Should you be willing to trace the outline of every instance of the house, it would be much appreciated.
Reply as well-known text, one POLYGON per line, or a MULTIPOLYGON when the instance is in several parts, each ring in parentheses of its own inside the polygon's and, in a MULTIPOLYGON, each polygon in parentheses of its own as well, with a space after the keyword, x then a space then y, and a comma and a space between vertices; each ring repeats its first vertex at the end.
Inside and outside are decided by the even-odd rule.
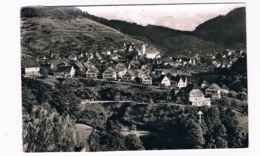
POLYGON ((88 53, 87 57, 88 55, 88 60, 92 60, 94 58, 94 54, 92 53, 88 53))
POLYGON ((95 55, 97 59, 101 60, 102 58, 102 56, 97 52, 96 51, 95 55))
POLYGON ((54 71, 54 76, 58 77, 62 77, 65 78, 70 77, 70 78, 74 77, 75 73, 75 70, 73 66, 60 66, 60 68, 59 66, 55 72, 54 71))
POLYGON ((111 67, 108 67, 103 73, 102 75, 103 79, 112 80, 117 80, 117 77, 116 70, 111 67))
POLYGON ((115 68, 115 69, 117 73, 117 77, 123 78, 122 77, 126 72, 127 70, 123 63, 118 63, 115 68))
POLYGON ((73 53, 72 53, 67 57, 72 60, 77 60, 77 55, 73 53))
POLYGON ((85 66, 85 71, 87 79, 88 78, 97 79, 97 76, 99 71, 98 70, 91 62, 88 61, 82 64, 85 66))
POLYGON ((167 76, 163 74, 164 75, 161 75, 158 79, 159 83, 164 86, 169 87, 171 85, 171 81, 170 80, 167 76))
POLYGON ((205 106, 209 106, 209 107, 211 106, 211 102, 210 98, 205 98, 203 92, 199 89, 192 89, 189 94, 189 102, 191 102, 191 105, 194 106, 198 107, 205 106))
POLYGON ((228 56, 231 56, 233 53, 233 51, 231 50, 228 51, 228 56))
POLYGON ((60 59, 60 54, 54 53, 53 53, 49 56, 53 59, 60 59))
POLYGON ((81 76, 85 75, 85 69, 86 69, 84 65, 78 61, 75 61, 73 64, 73 66, 75 70, 75 75, 81 76))
POLYGON ((139 77, 141 79, 146 75, 144 71, 138 69, 133 71, 136 77, 139 77))
POLYGON ((230 90, 224 83, 221 88, 221 92, 225 94, 228 94, 230 90))
POLYGON ((123 80, 126 81, 133 81, 135 79, 135 75, 133 71, 131 70, 127 70, 126 72, 122 77, 123 80))
POLYGON ((220 68, 222 65, 222 63, 217 63, 216 66, 218 68, 220 68))
POLYGON ((107 51, 106 54, 106 55, 110 56, 111 55, 111 51, 107 51))
POLYGON ((185 77, 185 81, 184 82, 182 77, 180 77, 180 78, 177 85, 178 85, 178 88, 183 88, 187 86, 187 77, 185 77))
POLYGON ((217 61, 215 59, 214 61, 213 59, 212 64, 216 66, 217 65, 217 61))
POLYGON ((212 85, 205 90, 205 93, 207 97, 211 97, 213 99, 220 99, 221 97, 221 89, 217 84, 213 83, 212 85))
POLYGON ((145 71, 139 70, 135 70, 133 71, 136 77, 140 78, 142 84, 147 84, 151 85, 152 83, 152 78, 149 74, 144 72, 145 71))
POLYGON ((58 69, 56 68, 63 66, 67 66, 68 64, 69 63, 63 60, 57 59, 59 60, 52 60, 50 64, 50 69, 55 71, 56 70, 58 69))
POLYGON ((118 54, 112 54, 111 57, 112 60, 117 61, 123 57, 118 54))
POLYGON ((22 59, 21 63, 22 71, 22 75, 29 76, 36 76, 40 74, 40 65, 37 61, 36 59, 26 58, 27 59, 22 59))
POLYGON ((210 85, 210 83, 205 80, 204 79, 202 83, 201 83, 200 87, 204 89, 205 88, 209 87, 210 85))
POLYGON ((172 65, 173 63, 171 56, 170 58, 163 58, 162 61, 164 64, 165 65, 172 65))
POLYGON ((152 85, 152 77, 150 75, 146 74, 142 77, 142 84, 152 85))

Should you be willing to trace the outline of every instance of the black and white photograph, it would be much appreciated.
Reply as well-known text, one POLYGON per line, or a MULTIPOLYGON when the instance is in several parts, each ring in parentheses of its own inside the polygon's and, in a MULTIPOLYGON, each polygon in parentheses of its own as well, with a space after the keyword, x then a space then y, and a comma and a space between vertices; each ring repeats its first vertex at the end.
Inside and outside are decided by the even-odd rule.
POLYGON ((21 81, 22 129, 22 152, 94 152, 117 151, 147 151, 201 149, 240 149, 249 147, 248 110, 248 96, 246 7, 245 3, 195 3, 191 4, 116 5, 70 6, 45 6, 41 5, 21 6, 20 11, 20 77, 21 81))

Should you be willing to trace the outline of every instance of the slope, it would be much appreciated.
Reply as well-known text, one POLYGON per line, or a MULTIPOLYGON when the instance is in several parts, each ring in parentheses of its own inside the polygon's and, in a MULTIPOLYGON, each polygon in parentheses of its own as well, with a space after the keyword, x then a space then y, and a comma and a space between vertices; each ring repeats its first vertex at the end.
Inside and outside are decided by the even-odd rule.
POLYGON ((230 12, 225 16, 219 16, 205 22, 200 25, 195 29, 194 33, 199 37, 203 39, 212 41, 223 45, 229 48, 245 48, 246 46, 246 21, 245 8, 243 7, 241 8, 237 8, 230 12))
POLYGON ((144 26, 139 25, 135 23, 131 23, 126 21, 114 20, 109 20, 85 13, 84 16, 88 18, 101 23, 107 25, 120 31, 124 33, 135 37, 144 40, 153 44, 158 48, 165 54, 173 56, 185 55, 189 55, 191 51, 191 55, 195 54, 199 52, 204 53, 212 53, 217 50, 224 49, 224 47, 215 43, 210 41, 204 40, 196 36, 193 32, 176 30, 170 28, 159 26, 152 25, 144 26))
POLYGON ((72 10, 56 7, 39 7, 32 8, 21 10, 21 46, 23 54, 34 55, 40 56, 52 53, 58 53, 65 56, 73 52, 100 51, 113 49, 122 47, 124 42, 133 42, 140 45, 142 41, 133 38, 120 32, 119 31, 94 21, 87 18, 81 16, 81 14, 72 10))

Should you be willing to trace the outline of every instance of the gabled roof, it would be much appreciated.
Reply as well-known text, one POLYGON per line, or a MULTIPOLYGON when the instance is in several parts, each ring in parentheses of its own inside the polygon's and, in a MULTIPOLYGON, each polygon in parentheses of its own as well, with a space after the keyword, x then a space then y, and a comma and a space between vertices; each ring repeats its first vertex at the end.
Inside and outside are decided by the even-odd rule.
POLYGON ((145 75, 144 71, 140 70, 141 69, 137 69, 133 71, 135 75, 139 75, 137 76, 141 75, 145 75))
POLYGON ((108 67, 104 72, 104 73, 108 73, 109 71, 109 73, 114 72, 116 72, 115 69, 111 68, 113 67, 108 67))
POLYGON ((40 65, 37 61, 36 59, 30 58, 25 58, 27 59, 22 59, 21 62, 21 67, 23 68, 27 68, 40 67, 40 65))
POLYGON ((62 64, 66 65, 67 63, 64 61, 60 59, 56 60, 52 60, 51 63, 53 66, 57 66, 62 64))
POLYGON ((225 89, 229 90, 229 86, 228 88, 224 83, 221 88, 224 89, 225 89))
POLYGON ((56 71, 54 72, 61 73, 69 73, 71 71, 72 67, 73 66, 61 66, 63 67, 58 67, 56 71))
POLYGON ((210 85, 210 83, 205 80, 203 80, 202 84, 205 84, 210 85))
POLYGON ((162 61, 166 63, 168 62, 172 62, 172 59, 170 58, 163 58, 162 61))
POLYGON ((134 77, 135 75, 133 71, 131 70, 127 70, 126 74, 127 73, 129 73, 130 76, 134 77))
POLYGON ((115 57, 122 58, 122 56, 118 54, 115 54, 115 53, 110 56, 113 58, 115 57))
POLYGON ((77 68, 81 69, 85 68, 83 64, 78 61, 74 62, 74 64, 77 68))
POLYGON ((148 74, 144 74, 143 78, 147 78, 152 79, 152 77, 148 74))
POLYGON ((169 79, 166 75, 162 75, 158 78, 158 82, 159 80, 161 82, 165 77, 169 79))
POLYGON ((221 86, 220 88, 217 84, 213 83, 210 87, 206 88, 209 89, 209 88, 212 89, 221 90, 221 86))
POLYGON ((95 53, 97 54, 95 54, 98 59, 102 59, 101 55, 97 52, 95 53))
POLYGON ((120 71, 124 71, 126 68, 123 63, 118 63, 115 68, 115 70, 120 71))
POLYGON ((91 71, 98 72, 98 69, 90 62, 88 61, 84 63, 83 64, 87 70, 87 71, 91 71))
POLYGON ((174 77, 174 76, 170 79, 173 81, 179 82, 181 78, 183 80, 184 82, 187 76, 178 76, 174 77))
POLYGON ((190 93, 188 94, 191 96, 201 97, 204 96, 203 92, 199 89, 192 89, 190 93))

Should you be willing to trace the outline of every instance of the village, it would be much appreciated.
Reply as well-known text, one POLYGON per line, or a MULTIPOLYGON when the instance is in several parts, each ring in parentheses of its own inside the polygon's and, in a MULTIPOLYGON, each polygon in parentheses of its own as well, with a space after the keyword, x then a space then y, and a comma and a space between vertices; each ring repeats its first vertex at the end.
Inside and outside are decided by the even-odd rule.
POLYGON ((69 56, 63 57, 56 53, 49 54, 49 56, 39 56, 35 57, 26 55, 22 55, 22 75, 25 77, 45 77, 65 79, 81 78, 90 79, 96 81, 101 81, 109 83, 121 83, 127 85, 134 85, 144 87, 157 88, 168 91, 167 100, 171 100, 179 104, 191 105, 197 107, 206 106, 211 107, 211 100, 221 99, 221 97, 227 95, 230 91, 226 84, 217 84, 213 82, 208 82, 204 80, 199 82, 192 77, 192 73, 196 73, 212 69, 227 69, 231 68, 238 58, 246 57, 246 52, 241 50, 238 51, 227 49, 223 52, 203 55, 197 54, 193 56, 179 57, 165 56, 161 56, 160 52, 156 51, 147 44, 136 45, 132 42, 128 43, 124 43, 119 49, 113 49, 101 52, 99 51, 81 53, 83 52, 72 52, 69 56))

